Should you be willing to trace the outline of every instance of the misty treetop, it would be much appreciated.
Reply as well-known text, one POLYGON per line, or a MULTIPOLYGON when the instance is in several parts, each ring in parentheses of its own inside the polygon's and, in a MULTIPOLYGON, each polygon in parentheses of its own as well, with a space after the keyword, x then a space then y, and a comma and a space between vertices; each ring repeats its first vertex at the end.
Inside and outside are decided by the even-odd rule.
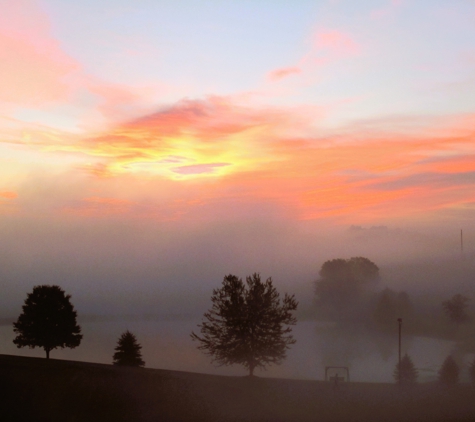
POLYGON ((350 280, 358 284, 366 283, 379 277, 379 267, 367 258, 363 257, 353 257, 349 259, 335 259, 327 261, 323 264, 319 273, 322 280, 329 279, 336 281, 337 280, 347 281, 350 280))
POLYGON ((367 258, 361 257, 353 257, 349 259, 335 259, 324 262, 319 272, 320 277, 315 284, 315 291, 318 304, 324 307, 334 316, 338 316, 341 311, 346 310, 357 303, 368 288, 374 286, 379 279, 379 267, 367 258))
POLYGON ((449 300, 442 302, 442 306, 446 314, 450 321, 457 324, 461 324, 469 321, 469 317, 466 311, 466 309, 470 300, 469 298, 460 294, 456 294, 449 300))
POLYGON ((28 294, 23 306, 23 311, 14 324, 14 332, 18 334, 13 341, 18 348, 27 346, 31 348, 40 347, 44 349, 48 359, 51 350, 60 347, 76 348, 80 343, 82 338, 80 326, 76 322, 77 314, 73 306, 70 301, 71 296, 66 294, 58 285, 40 285, 34 287, 32 292, 28 294))
POLYGON ((197 347, 211 356, 213 361, 221 365, 239 364, 248 369, 251 377, 257 367, 265 368, 268 364, 280 364, 285 357, 287 349, 296 342, 292 335, 290 326, 296 324, 296 319, 292 314, 297 308, 298 304, 293 295, 286 294, 282 300, 269 277, 264 283, 257 272, 246 278, 246 282, 234 275, 225 276, 220 289, 214 289, 211 299, 212 305, 210 310, 204 314, 204 320, 200 325, 201 337, 192 331, 191 338, 201 344, 197 347))
POLYGON ((374 321, 378 324, 379 328, 392 330, 395 325, 397 318, 403 318, 403 320, 407 318, 413 319, 414 313, 414 306, 408 294, 404 291, 396 292, 388 288, 386 288, 377 295, 375 309, 373 315, 374 321))

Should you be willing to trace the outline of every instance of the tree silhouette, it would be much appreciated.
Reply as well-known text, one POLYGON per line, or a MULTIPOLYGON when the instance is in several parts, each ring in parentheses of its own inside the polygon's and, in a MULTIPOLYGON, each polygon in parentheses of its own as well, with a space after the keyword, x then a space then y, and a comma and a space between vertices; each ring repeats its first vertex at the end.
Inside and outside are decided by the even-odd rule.
POLYGON ((413 384, 417 382, 418 375, 418 371, 415 367, 411 359, 407 353, 406 353, 401 360, 401 364, 399 366, 399 361, 396 365, 393 375, 396 381, 396 382, 407 385, 408 384, 413 384))
POLYGON ((459 368, 453 357, 449 355, 444 361, 439 371, 439 380, 442 384, 449 385, 454 385, 458 383, 459 375, 459 368))
POLYGON ((406 292, 402 291, 398 293, 388 288, 387 288, 376 295, 376 303, 373 318, 380 328, 387 329, 392 329, 395 320, 400 317, 404 318, 412 318, 414 314, 413 306, 409 296, 406 292))
POLYGON ((270 277, 263 283, 259 274, 255 273, 246 278, 246 283, 234 275, 225 276, 221 288, 213 290, 212 301, 212 308, 204 314, 204 321, 199 325, 201 332, 201 337, 192 332, 192 339, 201 342, 198 348, 211 356, 213 361, 221 365, 228 365, 237 364, 242 365, 249 370, 249 375, 252 376, 256 367, 264 368, 270 364, 280 364, 286 356, 286 350, 297 341, 292 338, 290 325, 296 325, 296 319, 291 312, 296 310, 298 304, 293 296, 285 294, 282 303, 270 277))
POLYGON ((30 348, 40 347, 45 350, 47 359, 49 359, 50 350, 60 347, 76 348, 80 343, 82 338, 80 326, 76 322, 77 313, 70 301, 70 295, 65 295, 65 293, 59 286, 53 285, 40 285, 34 287, 32 293, 29 293, 22 307, 23 311, 14 325, 14 332, 18 334, 13 341, 19 348, 27 346, 30 348))
POLYGON ((140 367, 145 365, 145 363, 142 359, 141 350, 142 346, 137 342, 135 335, 128 331, 124 332, 118 340, 118 344, 115 348, 116 351, 113 356, 113 364, 123 366, 131 366, 140 367))
POLYGON ((469 318, 466 312, 466 308, 468 307, 468 303, 470 299, 462 295, 458 294, 455 295, 449 300, 442 302, 443 308, 450 320, 455 323, 460 324, 467 322, 469 318))
POLYGON ((319 273, 320 277, 316 282, 315 287, 315 291, 318 304, 327 306, 330 309, 339 312, 343 309, 348 309, 349 305, 357 303, 366 287, 379 279, 379 269, 373 262, 366 258, 362 257, 354 257, 349 259, 335 259, 327 261, 323 264, 319 273))

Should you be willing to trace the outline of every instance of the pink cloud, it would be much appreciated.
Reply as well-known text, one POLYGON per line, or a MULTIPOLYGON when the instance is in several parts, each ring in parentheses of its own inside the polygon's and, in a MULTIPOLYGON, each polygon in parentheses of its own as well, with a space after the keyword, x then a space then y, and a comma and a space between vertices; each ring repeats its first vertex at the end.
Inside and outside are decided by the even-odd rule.
POLYGON ((287 77, 292 75, 301 73, 302 72, 301 68, 295 66, 293 67, 280 68, 270 72, 268 75, 268 79, 272 81, 276 81, 287 77))
MULTIPOLYGON (((62 197, 49 195, 61 204, 54 209, 85 216, 110 215, 164 219, 211 218, 269 209, 293 219, 329 218, 350 219, 357 215, 362 219, 384 219, 454 208, 458 209, 475 201, 475 130, 473 114, 419 120, 412 116, 366 122, 332 133, 320 134, 314 126, 316 112, 305 114, 305 109, 253 108, 234 103, 232 98, 213 97, 199 101, 187 100, 131 121, 120 124, 98 136, 66 145, 63 136, 45 137, 41 144, 25 142, 30 147, 53 154, 66 151, 84 158, 84 167, 90 174, 72 172, 84 182, 84 188, 79 194, 70 187, 75 185, 66 179, 60 190, 62 197), (107 178, 88 177, 91 173, 107 178)), ((21 206, 29 210, 28 191, 20 191, 21 206)), ((16 206, 19 201, 0 201, 3 209, 16 206)), ((36 197, 29 201, 45 201, 36 197)))
POLYGON ((82 126, 88 127, 101 125, 105 121, 117 121, 127 119, 134 115, 146 113, 146 105, 157 91, 163 91, 166 87, 160 86, 134 88, 108 83, 84 72, 83 66, 76 60, 64 51, 60 43, 54 36, 49 18, 45 11, 40 8, 37 2, 30 0, 3 0, 1 8, 0 24, 0 106, 6 110, 22 107, 31 107, 38 108, 65 103, 71 104, 87 92, 96 98, 96 107, 89 107, 80 118, 83 119, 82 126))
POLYGON ((2 12, 0 16, 0 63, 0 101, 19 105, 34 106, 45 103, 66 100, 71 93, 71 88, 65 80, 66 77, 78 69, 79 65, 60 48, 59 44, 52 36, 47 16, 38 8, 34 2, 26 0, 6 0, 2 5, 2 12))
POLYGON ((335 56, 350 56, 359 54, 361 50, 361 46, 348 34, 337 30, 325 30, 317 32, 314 42, 317 50, 323 50, 335 56))
POLYGON ((279 81, 290 76, 304 73, 309 70, 316 67, 322 67, 338 60, 359 55, 362 50, 362 46, 348 33, 338 30, 320 29, 314 34, 310 51, 301 58, 296 65, 275 69, 267 74, 267 80, 272 82, 279 81))

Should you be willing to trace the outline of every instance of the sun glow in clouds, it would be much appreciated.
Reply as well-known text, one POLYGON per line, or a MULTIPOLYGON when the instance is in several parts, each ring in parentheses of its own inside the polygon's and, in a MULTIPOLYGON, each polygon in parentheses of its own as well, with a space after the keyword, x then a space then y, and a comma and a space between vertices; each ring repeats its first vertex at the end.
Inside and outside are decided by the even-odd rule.
MULTIPOLYGON (((0 85, 0 205, 11 212, 64 212, 90 216, 119 215, 144 218, 178 219, 252 216, 270 212, 283 218, 300 219, 333 218, 343 222, 357 216, 358 221, 412 218, 445 210, 472 213, 475 188, 475 118, 470 93, 475 90, 472 79, 466 77, 467 57, 474 56, 467 41, 475 38, 475 31, 465 19, 469 11, 456 4, 446 15, 426 2, 420 10, 408 2, 388 1, 374 6, 363 4, 351 22, 337 17, 344 8, 356 6, 344 1, 321 4, 315 18, 304 20, 310 11, 287 18, 298 9, 263 2, 252 6, 257 16, 266 16, 265 33, 260 19, 247 22, 246 31, 253 43, 231 31, 241 31, 240 21, 227 18, 225 26, 201 26, 182 9, 175 19, 179 27, 156 10, 162 6, 143 5, 145 12, 161 22, 130 21, 128 13, 100 18, 101 26, 84 11, 97 7, 88 1, 76 6, 89 25, 87 34, 69 18, 77 15, 69 4, 39 3, 33 0, 8 0, 1 18, 0 43, 3 67, 0 85), (426 43, 439 29, 442 15, 454 31, 443 43, 426 43), (415 29, 406 14, 417 15, 433 18, 415 29), (406 46, 398 30, 404 21, 412 36, 406 46), (130 37, 114 38, 126 24, 131 26, 130 37), (130 54, 132 45, 140 46, 140 54, 130 54), (422 68, 432 68, 430 75, 421 75, 422 68), (273 8, 276 16, 268 17, 268 6, 273 8), (428 77, 434 86, 428 91, 428 77), (101 41, 91 44, 90 37, 101 41), (443 66, 450 62, 450 72, 443 66)), ((195 10, 205 22, 221 22, 216 10, 195 10)))

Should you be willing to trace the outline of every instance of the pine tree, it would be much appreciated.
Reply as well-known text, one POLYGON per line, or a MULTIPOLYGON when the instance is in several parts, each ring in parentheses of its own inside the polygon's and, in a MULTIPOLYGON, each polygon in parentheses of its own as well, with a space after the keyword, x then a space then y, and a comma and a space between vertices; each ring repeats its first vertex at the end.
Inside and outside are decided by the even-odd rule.
POLYGON ((40 347, 45 350, 47 359, 49 359, 50 350, 60 347, 76 348, 80 343, 82 338, 81 332, 81 328, 76 321, 77 314, 73 306, 70 301, 70 295, 65 295, 65 293, 59 286, 53 285, 40 285, 34 287, 32 293, 28 294, 23 306, 23 311, 14 325, 14 332, 18 334, 13 341, 19 348, 27 346, 31 348, 40 347))
POLYGON ((221 365, 241 364, 248 370, 251 377, 256 367, 264 368, 269 364, 279 364, 286 356, 286 351, 295 341, 290 334, 291 328, 284 325, 296 325, 296 319, 292 314, 298 305, 293 296, 285 294, 282 303, 270 277, 266 282, 261 282, 260 275, 256 273, 246 278, 246 284, 240 279, 233 275, 225 276, 221 288, 213 290, 212 303, 212 308, 204 314, 205 321, 200 325, 202 337, 192 333, 191 338, 202 343, 198 348, 211 356, 214 361, 221 365))
POLYGON ((413 384, 417 382, 418 375, 418 371, 415 367, 411 359, 407 353, 406 353, 401 360, 401 364, 397 363, 393 375, 396 381, 397 382, 403 384, 413 384))
POLYGON ((439 371, 439 380, 442 384, 449 385, 454 385, 458 383, 459 377, 459 368, 453 357, 449 355, 445 360, 442 365, 439 371))
POLYGON ((118 340, 118 344, 115 348, 116 351, 113 356, 113 365, 127 366, 142 367, 146 364, 142 359, 141 351, 142 346, 137 342, 136 336, 127 330, 128 331, 124 332, 118 340))

